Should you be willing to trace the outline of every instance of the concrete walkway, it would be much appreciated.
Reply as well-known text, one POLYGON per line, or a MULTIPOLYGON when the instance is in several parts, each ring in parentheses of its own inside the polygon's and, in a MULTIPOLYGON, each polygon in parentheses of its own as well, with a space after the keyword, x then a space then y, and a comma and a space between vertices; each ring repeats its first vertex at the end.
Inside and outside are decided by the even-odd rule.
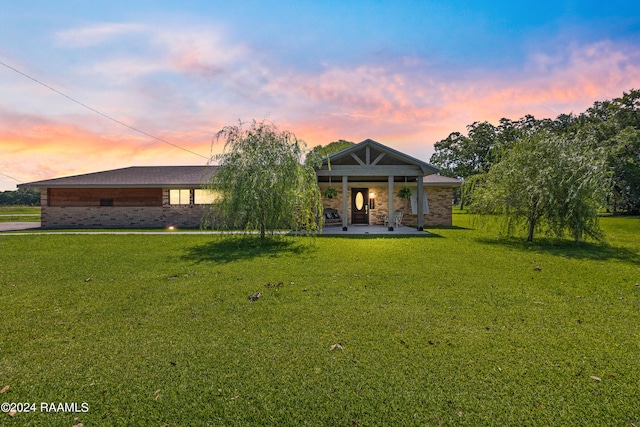
POLYGON ((17 231, 21 230, 36 229, 41 227, 41 222, 0 222, 0 232, 11 231, 17 231))
MULTIPOLYGON (((149 231, 131 230, 133 231, 119 230, 97 229, 94 231, 74 231, 73 229, 55 230, 47 230, 40 233, 36 231, 41 226, 40 222, 0 222, 0 233, 4 232, 15 231, 29 230, 29 233, 8 233, 13 235, 18 234, 124 234, 168 235, 169 234, 184 235, 188 234, 195 235, 199 234, 203 235, 226 234, 245 234, 242 232, 228 232, 196 230, 183 231, 175 230, 175 231, 151 229, 149 231)), ((335 236, 362 235, 375 235, 398 236, 407 235, 428 237, 430 233, 426 231, 419 231, 414 228, 405 226, 395 227, 394 231, 388 231, 387 226, 350 225, 347 231, 343 231, 341 226, 336 226, 324 227, 323 231, 318 235, 335 236)), ((282 231, 275 234, 291 234, 295 235, 301 233, 282 231)))
POLYGON ((347 231, 343 231, 341 226, 332 226, 324 227, 322 233, 319 235, 333 235, 337 236, 344 235, 376 235, 397 236, 402 235, 425 236, 429 236, 430 233, 426 231, 418 231, 416 228, 404 226, 394 227, 394 231, 389 231, 387 226, 373 225, 349 225, 347 231))

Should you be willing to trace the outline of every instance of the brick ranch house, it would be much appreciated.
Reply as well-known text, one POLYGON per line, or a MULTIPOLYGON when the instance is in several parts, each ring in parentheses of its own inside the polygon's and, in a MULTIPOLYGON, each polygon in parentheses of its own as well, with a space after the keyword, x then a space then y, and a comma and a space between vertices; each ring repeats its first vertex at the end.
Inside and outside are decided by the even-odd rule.
MULTIPOLYGON (((126 168, 25 183, 17 187, 41 189, 41 223, 43 228, 134 228, 175 226, 180 227, 198 227, 209 205, 216 196, 206 189, 206 184, 216 170, 216 166, 152 166, 126 168)), ((331 198, 323 197, 324 208, 336 209, 340 217, 338 224, 345 230, 352 225, 387 225, 393 230, 393 221, 387 222, 389 212, 402 212, 402 224, 421 229, 425 226, 450 226, 452 221, 452 189, 462 184, 458 180, 437 175, 438 169, 428 164, 369 139, 330 156, 316 171, 320 190, 323 194, 329 186, 334 187, 337 195, 331 198), (404 187, 408 187, 412 197, 407 199, 399 198, 397 194, 404 187)))

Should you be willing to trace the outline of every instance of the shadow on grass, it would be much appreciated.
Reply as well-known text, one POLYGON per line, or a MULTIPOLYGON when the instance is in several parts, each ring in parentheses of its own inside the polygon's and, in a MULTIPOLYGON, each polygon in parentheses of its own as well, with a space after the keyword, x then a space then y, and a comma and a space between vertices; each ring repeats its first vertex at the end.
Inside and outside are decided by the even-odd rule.
POLYGON ((498 238, 479 238, 475 240, 478 242, 491 245, 499 245, 511 249, 523 251, 531 251, 574 259, 580 259, 601 261, 616 260, 636 265, 640 265, 640 254, 627 248, 615 247, 605 243, 581 242, 576 242, 567 240, 547 239, 540 239, 535 242, 528 242, 524 240, 511 237, 502 237, 498 238))
POLYGON ((185 261, 225 263, 256 258, 265 256, 272 257, 278 257, 284 255, 300 255, 311 250, 310 244, 304 244, 298 239, 283 236, 267 237, 263 240, 255 236, 229 236, 216 239, 207 243, 189 248, 185 254, 180 258, 185 261))
POLYGON ((435 230, 474 230, 474 228, 463 227, 459 226, 429 226, 431 227, 427 227, 428 231, 435 230))

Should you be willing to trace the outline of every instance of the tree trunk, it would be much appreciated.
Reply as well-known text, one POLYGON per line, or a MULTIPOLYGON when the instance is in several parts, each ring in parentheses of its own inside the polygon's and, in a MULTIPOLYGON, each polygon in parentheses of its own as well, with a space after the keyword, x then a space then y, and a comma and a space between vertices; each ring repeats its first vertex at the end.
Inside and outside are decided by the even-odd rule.
POLYGON ((527 240, 528 242, 532 242, 536 224, 537 222, 537 201, 533 206, 531 211, 528 217, 528 235, 527 240))
POLYGON ((261 211, 260 220, 260 236, 261 240, 264 240, 266 231, 266 216, 263 211, 262 213, 261 211))
POLYGON ((530 218, 529 222, 528 233, 527 241, 530 242, 534 241, 533 240, 534 231, 535 227, 535 220, 530 218))

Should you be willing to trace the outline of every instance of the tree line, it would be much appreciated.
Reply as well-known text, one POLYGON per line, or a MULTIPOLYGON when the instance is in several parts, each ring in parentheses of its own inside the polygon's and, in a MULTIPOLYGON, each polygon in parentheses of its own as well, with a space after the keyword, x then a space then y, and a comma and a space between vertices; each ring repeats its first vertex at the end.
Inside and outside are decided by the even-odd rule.
POLYGON ((33 206, 40 206, 40 191, 33 189, 19 189, 15 191, 9 191, 0 192, 0 206, 14 205, 33 206))
POLYGON ((435 144, 431 163, 440 168, 442 175, 458 178, 464 182, 457 196, 462 209, 467 205, 477 213, 499 214, 506 219, 509 231, 523 224, 528 228, 528 239, 531 240, 536 229, 561 236, 566 230, 578 240, 586 236, 597 238, 601 235, 597 223, 596 209, 602 207, 616 214, 640 215, 640 90, 632 90, 613 100, 595 102, 592 107, 577 115, 572 113, 559 115, 556 119, 537 119, 531 114, 517 120, 502 118, 497 126, 486 121, 473 123, 467 126, 467 133, 454 132, 435 144))

